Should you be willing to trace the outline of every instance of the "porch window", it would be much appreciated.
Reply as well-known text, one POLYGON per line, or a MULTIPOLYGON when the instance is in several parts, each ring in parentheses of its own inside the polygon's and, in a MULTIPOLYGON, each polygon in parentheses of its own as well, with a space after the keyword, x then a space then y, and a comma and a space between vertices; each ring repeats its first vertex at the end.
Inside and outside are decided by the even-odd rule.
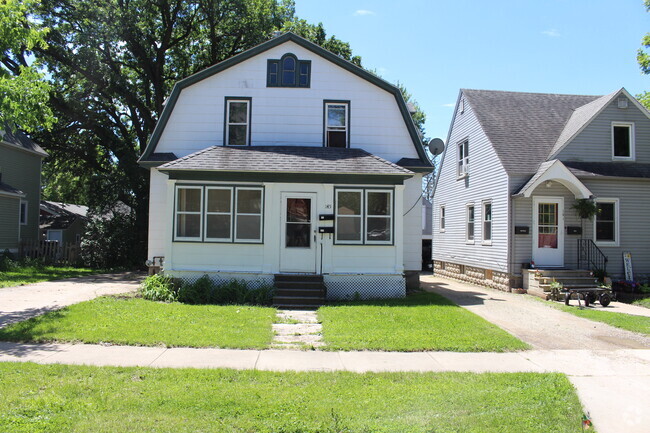
POLYGON ((475 221, 475 205, 467 205, 466 218, 467 218, 466 223, 466 239, 467 243, 474 243, 475 221))
POLYGON ((262 239, 262 211, 263 207, 262 198, 262 190, 259 188, 245 188, 237 187, 236 192, 235 235, 235 241, 240 242, 260 242, 262 239))
POLYGON ((467 139, 457 144, 458 159, 458 163, 457 176, 460 178, 465 177, 469 175, 469 142, 467 139))
POLYGON ((619 204, 617 199, 600 199, 596 201, 597 211, 594 221, 595 227, 594 231, 595 235, 595 242, 599 244, 614 246, 618 246, 618 218, 619 212, 618 208, 619 204))
POLYGON ((628 123, 614 122, 612 125, 612 151, 613 159, 632 160, 634 159, 634 123, 628 123))
POLYGON ((229 146, 242 146, 250 144, 250 108, 251 98, 226 98, 226 111, 225 134, 224 143, 229 146))
POLYGON ((336 222, 335 226, 336 234, 336 241, 343 243, 362 243, 362 239, 361 235, 362 229, 362 190, 338 190, 336 197, 336 222))
POLYGON ((337 244, 392 244, 393 240, 392 232, 393 228, 393 190, 365 189, 341 189, 336 191, 336 212, 335 239, 337 244))
POLYGON ((175 232, 175 240, 201 241, 202 211, 202 198, 203 188, 199 186, 188 186, 186 187, 178 187, 176 191, 175 232))
POLYGON ((483 224, 483 244, 491 244, 492 238, 492 202, 483 202, 483 210, 482 214, 483 224))
POLYGON ((206 218, 205 241, 232 241, 232 216, 233 188, 229 187, 206 187, 207 198, 206 203, 206 218))
POLYGON ((325 102, 325 147, 339 147, 344 148, 348 147, 349 137, 349 130, 348 126, 349 120, 349 103, 344 101, 339 102, 325 102))
POLYGON ((366 243, 373 243, 390 244, 392 241, 392 191, 386 191, 366 190, 366 243))

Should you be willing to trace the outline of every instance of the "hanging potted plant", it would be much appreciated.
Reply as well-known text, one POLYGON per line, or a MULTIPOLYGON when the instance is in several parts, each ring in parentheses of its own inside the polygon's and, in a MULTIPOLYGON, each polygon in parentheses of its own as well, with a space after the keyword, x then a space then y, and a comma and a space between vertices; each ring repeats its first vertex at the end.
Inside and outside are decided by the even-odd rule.
POLYGON ((584 220, 587 219, 591 220, 597 212, 597 205, 593 200, 589 199, 577 199, 572 206, 572 208, 581 219, 581 239, 584 235, 584 220))

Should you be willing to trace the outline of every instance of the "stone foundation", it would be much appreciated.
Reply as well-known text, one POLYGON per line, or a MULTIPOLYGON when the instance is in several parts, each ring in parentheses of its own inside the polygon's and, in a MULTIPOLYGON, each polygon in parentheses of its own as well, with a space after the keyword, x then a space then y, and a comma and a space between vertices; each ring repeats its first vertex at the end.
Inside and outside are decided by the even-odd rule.
POLYGON ((434 275, 440 276, 460 281, 509 292, 516 283, 515 278, 504 272, 448 262, 434 260, 434 275))

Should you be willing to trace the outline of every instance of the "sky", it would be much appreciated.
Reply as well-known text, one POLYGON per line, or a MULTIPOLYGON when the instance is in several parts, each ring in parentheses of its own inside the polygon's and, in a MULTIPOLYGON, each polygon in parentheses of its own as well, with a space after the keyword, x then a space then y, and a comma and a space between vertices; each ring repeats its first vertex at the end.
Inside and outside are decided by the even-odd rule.
POLYGON ((376 72, 391 83, 402 82, 427 115, 425 127, 427 137, 446 139, 459 89, 464 88, 534 92, 600 95, 607 94, 624 87, 634 95, 650 89, 650 75, 642 75, 635 57, 643 36, 650 31, 650 13, 646 11, 642 0, 401 0, 296 0, 296 15, 314 24, 322 22, 328 35, 350 43, 353 53, 361 56, 363 66, 376 72))

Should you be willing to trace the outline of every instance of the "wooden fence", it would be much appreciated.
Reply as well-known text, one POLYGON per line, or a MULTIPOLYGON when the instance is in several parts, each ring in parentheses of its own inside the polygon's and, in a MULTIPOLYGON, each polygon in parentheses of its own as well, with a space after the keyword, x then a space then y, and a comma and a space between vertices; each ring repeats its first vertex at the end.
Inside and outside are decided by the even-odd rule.
POLYGON ((19 256, 35 259, 39 259, 47 263, 76 265, 79 259, 79 245, 73 242, 65 243, 61 243, 57 241, 38 240, 22 241, 19 248, 19 256))

